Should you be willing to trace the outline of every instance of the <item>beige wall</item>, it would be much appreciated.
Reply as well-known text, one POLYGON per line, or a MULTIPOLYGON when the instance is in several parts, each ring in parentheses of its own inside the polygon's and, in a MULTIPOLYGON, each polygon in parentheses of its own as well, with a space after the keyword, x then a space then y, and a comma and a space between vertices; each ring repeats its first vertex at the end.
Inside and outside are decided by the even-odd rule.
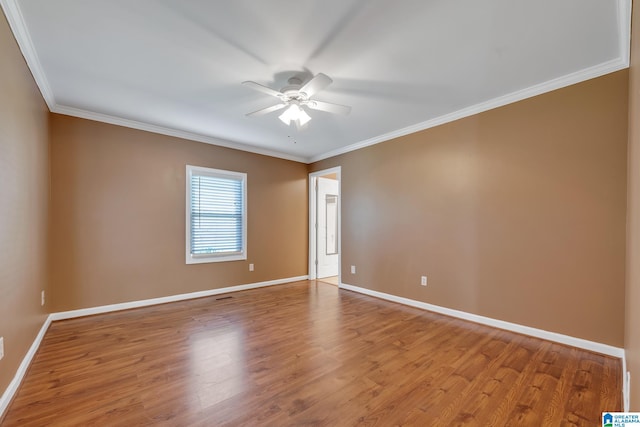
POLYGON ((632 375, 631 388, 631 411, 640 411, 640 305, 640 241, 640 8, 634 7, 633 13, 631 63, 629 85, 629 111, 628 192, 628 200, 627 225, 628 229, 627 252, 627 278, 625 332, 625 345, 628 368, 632 375))
POLYGON ((0 230, 0 336, 4 337, 5 357, 0 362, 0 396, 8 385, 45 319, 45 308, 40 307, 40 292, 47 289, 47 250, 49 182, 48 116, 46 106, 22 57, 4 16, 0 13, 0 230))
POLYGON ((624 322, 627 109, 628 74, 626 70, 310 165, 312 171, 342 165, 342 282, 489 317, 622 347, 624 322), (428 275, 429 287, 420 287, 420 275, 428 275), (350 265, 357 265, 357 275, 350 274, 350 265))
POLYGON ((308 217, 307 196, 307 166, 303 164, 66 116, 53 114, 51 118, 52 174, 52 203, 51 210, 53 311, 76 309, 298 276, 307 274, 308 217), (185 265, 185 168, 188 164, 248 173, 248 259, 244 261, 185 265), (248 263, 255 263, 255 272, 248 272, 248 263))

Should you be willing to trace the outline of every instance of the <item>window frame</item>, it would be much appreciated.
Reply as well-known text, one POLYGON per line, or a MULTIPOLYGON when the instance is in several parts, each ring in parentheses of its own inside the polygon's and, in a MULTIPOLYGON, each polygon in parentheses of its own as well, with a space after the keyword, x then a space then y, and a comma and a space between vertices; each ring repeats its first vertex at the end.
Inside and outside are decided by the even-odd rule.
POLYGON ((247 260, 247 174, 245 173, 190 165, 186 165, 186 215, 185 220, 186 228, 185 243, 186 259, 186 264, 194 264, 220 262, 247 260), (207 176, 226 179, 231 179, 241 181, 242 185, 242 251, 225 254, 191 254, 191 238, 192 224, 191 217, 192 213, 191 208, 191 183, 193 175, 198 176, 207 176))

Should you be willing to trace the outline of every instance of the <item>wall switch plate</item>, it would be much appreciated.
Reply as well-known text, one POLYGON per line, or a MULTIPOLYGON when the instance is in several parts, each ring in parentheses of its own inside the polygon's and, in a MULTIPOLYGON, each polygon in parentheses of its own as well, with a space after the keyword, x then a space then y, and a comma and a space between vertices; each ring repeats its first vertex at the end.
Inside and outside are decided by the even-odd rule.
POLYGON ((41 306, 44 306, 45 304, 45 292, 43 289, 41 292, 41 306))
POLYGON ((249 265, 249 271, 254 271, 254 265, 255 264, 251 263, 249 265))
POLYGON ((421 276, 421 285, 423 286, 427 286, 427 276, 421 276))
POLYGON ((357 266, 353 265, 351 267, 351 274, 356 274, 356 267, 357 266))
POLYGON ((0 361, 4 356, 4 348, 3 337, 0 337, 0 361))

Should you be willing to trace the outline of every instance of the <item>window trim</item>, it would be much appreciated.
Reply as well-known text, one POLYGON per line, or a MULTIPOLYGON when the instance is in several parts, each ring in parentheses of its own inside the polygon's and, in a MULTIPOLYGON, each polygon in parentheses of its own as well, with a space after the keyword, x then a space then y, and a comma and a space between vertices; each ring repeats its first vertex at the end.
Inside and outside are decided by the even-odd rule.
POLYGON ((194 264, 246 260, 247 256, 247 173, 216 169, 190 165, 186 165, 186 215, 185 219, 186 229, 185 240, 186 264, 194 264), (191 220, 191 182, 193 174, 230 179, 240 180, 242 183, 242 197, 243 201, 242 222, 242 228, 243 232, 242 241, 242 251, 229 254, 203 254, 193 255, 191 252, 191 229, 192 225, 191 220))

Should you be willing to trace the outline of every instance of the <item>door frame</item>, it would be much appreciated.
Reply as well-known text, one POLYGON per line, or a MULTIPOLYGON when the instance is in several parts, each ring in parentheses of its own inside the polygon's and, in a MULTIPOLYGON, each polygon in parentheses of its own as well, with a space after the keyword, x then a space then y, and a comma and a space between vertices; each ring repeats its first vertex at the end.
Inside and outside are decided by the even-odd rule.
POLYGON ((338 181, 338 214, 337 218, 338 228, 338 282, 341 283, 341 260, 342 256, 341 243, 341 199, 342 195, 341 180, 341 166, 331 168, 309 173, 309 259, 308 263, 309 280, 315 280, 317 277, 317 178, 329 174, 335 173, 338 181))

